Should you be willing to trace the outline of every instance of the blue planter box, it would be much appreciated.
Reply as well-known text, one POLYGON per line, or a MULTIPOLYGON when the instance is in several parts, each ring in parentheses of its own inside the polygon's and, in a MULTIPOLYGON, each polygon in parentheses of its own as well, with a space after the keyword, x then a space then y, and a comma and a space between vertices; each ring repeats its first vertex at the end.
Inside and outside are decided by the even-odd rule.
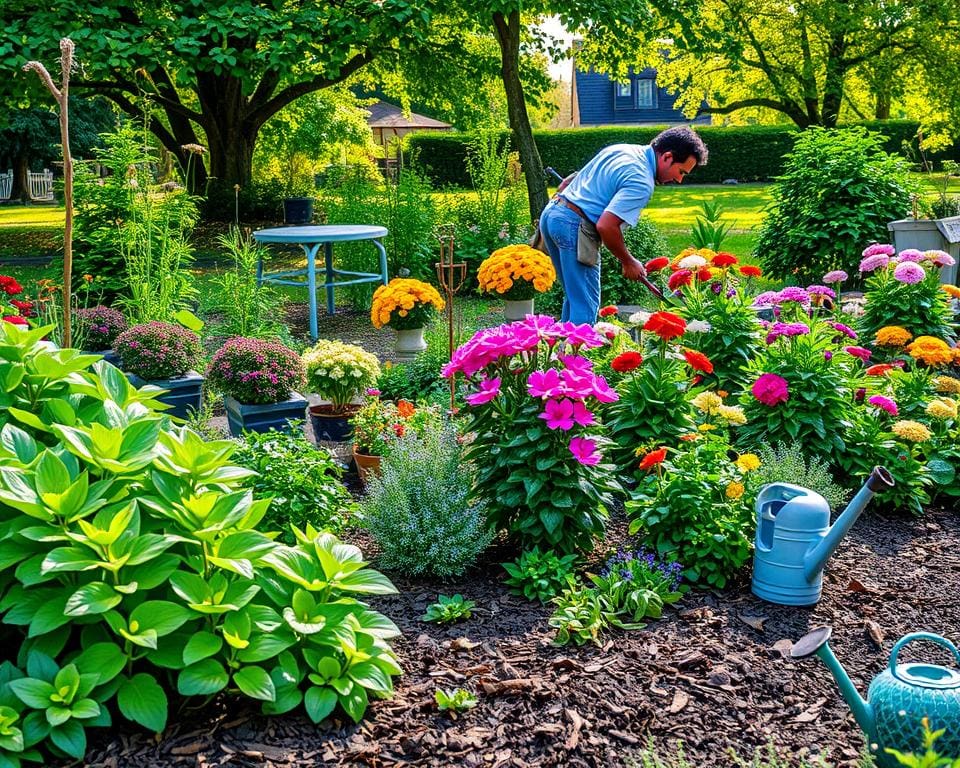
POLYGON ((244 404, 227 395, 224 396, 224 404, 231 434, 235 437, 239 437, 243 431, 266 432, 272 429, 289 433, 291 420, 304 420, 307 400, 295 392, 286 401, 278 403, 260 404, 244 404))
POLYGON ((111 349, 99 350, 92 353, 102 355, 104 361, 114 366, 119 368, 121 364, 119 356, 115 351, 111 349))
POLYGON ((149 380, 144 380, 134 374, 126 373, 128 379, 132 385, 138 388, 148 384, 168 391, 155 398, 172 407, 163 412, 182 419, 187 419, 189 410, 199 410, 201 404, 202 386, 205 378, 195 371, 186 371, 183 376, 171 379, 149 380))

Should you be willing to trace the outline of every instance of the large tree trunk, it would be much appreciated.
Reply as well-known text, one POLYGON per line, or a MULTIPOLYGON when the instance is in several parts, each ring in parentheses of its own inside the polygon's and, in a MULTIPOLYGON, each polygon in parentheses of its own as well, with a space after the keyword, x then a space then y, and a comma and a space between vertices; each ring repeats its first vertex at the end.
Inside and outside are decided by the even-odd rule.
POLYGON ((891 105, 891 97, 889 92, 876 93, 874 116, 876 120, 886 120, 890 119, 891 105))
POLYGON ((836 127, 842 102, 848 65, 845 59, 847 44, 844 32, 840 31, 832 36, 827 49, 827 59, 823 90, 822 111, 822 126, 829 128, 836 127))
POLYGON ((513 132, 526 181, 531 220, 537 219, 548 201, 545 176, 540 156, 534 138, 526 109, 524 93, 519 71, 520 49, 520 11, 512 11, 507 18, 501 13, 493 13, 493 20, 501 53, 501 73, 507 101, 510 126, 513 132))

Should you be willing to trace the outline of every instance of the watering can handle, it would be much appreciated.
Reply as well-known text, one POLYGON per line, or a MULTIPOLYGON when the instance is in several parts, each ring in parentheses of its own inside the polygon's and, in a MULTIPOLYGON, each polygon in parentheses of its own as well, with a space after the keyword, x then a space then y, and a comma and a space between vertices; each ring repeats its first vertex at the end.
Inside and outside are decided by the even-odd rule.
POLYGON ((894 646, 891 652, 889 663, 889 670, 896 677, 896 662, 899 653, 905 645, 913 641, 920 640, 925 640, 942 646, 950 651, 955 658, 958 664, 960 664, 960 650, 949 640, 941 636, 932 633, 922 632, 907 634, 899 640, 894 646))

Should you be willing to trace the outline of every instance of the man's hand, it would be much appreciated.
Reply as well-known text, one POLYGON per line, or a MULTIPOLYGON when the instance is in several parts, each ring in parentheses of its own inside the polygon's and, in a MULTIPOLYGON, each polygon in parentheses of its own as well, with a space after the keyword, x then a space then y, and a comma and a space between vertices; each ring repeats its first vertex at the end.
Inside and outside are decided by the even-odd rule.
POLYGON ((625 278, 633 281, 637 281, 646 276, 646 271, 644 267, 638 260, 631 256, 622 262, 622 273, 625 278))

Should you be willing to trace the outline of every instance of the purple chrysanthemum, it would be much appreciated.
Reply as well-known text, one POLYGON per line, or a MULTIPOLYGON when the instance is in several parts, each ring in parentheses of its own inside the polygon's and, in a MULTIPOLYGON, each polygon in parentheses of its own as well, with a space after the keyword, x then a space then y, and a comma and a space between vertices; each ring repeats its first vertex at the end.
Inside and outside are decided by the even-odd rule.
POLYGON ((890 257, 882 252, 865 257, 861 262, 859 268, 860 272, 871 272, 882 267, 886 267, 889 263, 890 257))
POLYGON ((783 303, 794 302, 803 305, 809 305, 810 301, 810 297, 807 291, 797 286, 787 286, 780 291, 777 295, 777 303, 783 303))
POLYGON ((896 251, 895 246, 888 244, 884 244, 874 243, 863 250, 862 257, 865 258, 880 255, 891 256, 895 255, 896 251))
POLYGON ((825 285, 812 285, 807 287, 806 292, 812 296, 824 296, 833 299, 837 296, 834 291, 825 285))
POLYGON ((905 249, 898 254, 898 260, 900 263, 907 262, 920 262, 924 257, 924 253, 916 249, 905 249))
POLYGON ((848 274, 842 270, 834 270, 825 274, 822 279, 824 283, 832 284, 835 283, 842 283, 848 279, 848 274))
POLYGON ((753 306, 758 307, 767 307, 776 303, 778 296, 778 292, 772 291, 766 291, 757 295, 754 299, 753 306))
POLYGON ((895 267, 893 275, 896 280, 903 283, 914 284, 921 282, 925 278, 926 274, 922 266, 911 261, 905 261, 900 263, 895 267))

